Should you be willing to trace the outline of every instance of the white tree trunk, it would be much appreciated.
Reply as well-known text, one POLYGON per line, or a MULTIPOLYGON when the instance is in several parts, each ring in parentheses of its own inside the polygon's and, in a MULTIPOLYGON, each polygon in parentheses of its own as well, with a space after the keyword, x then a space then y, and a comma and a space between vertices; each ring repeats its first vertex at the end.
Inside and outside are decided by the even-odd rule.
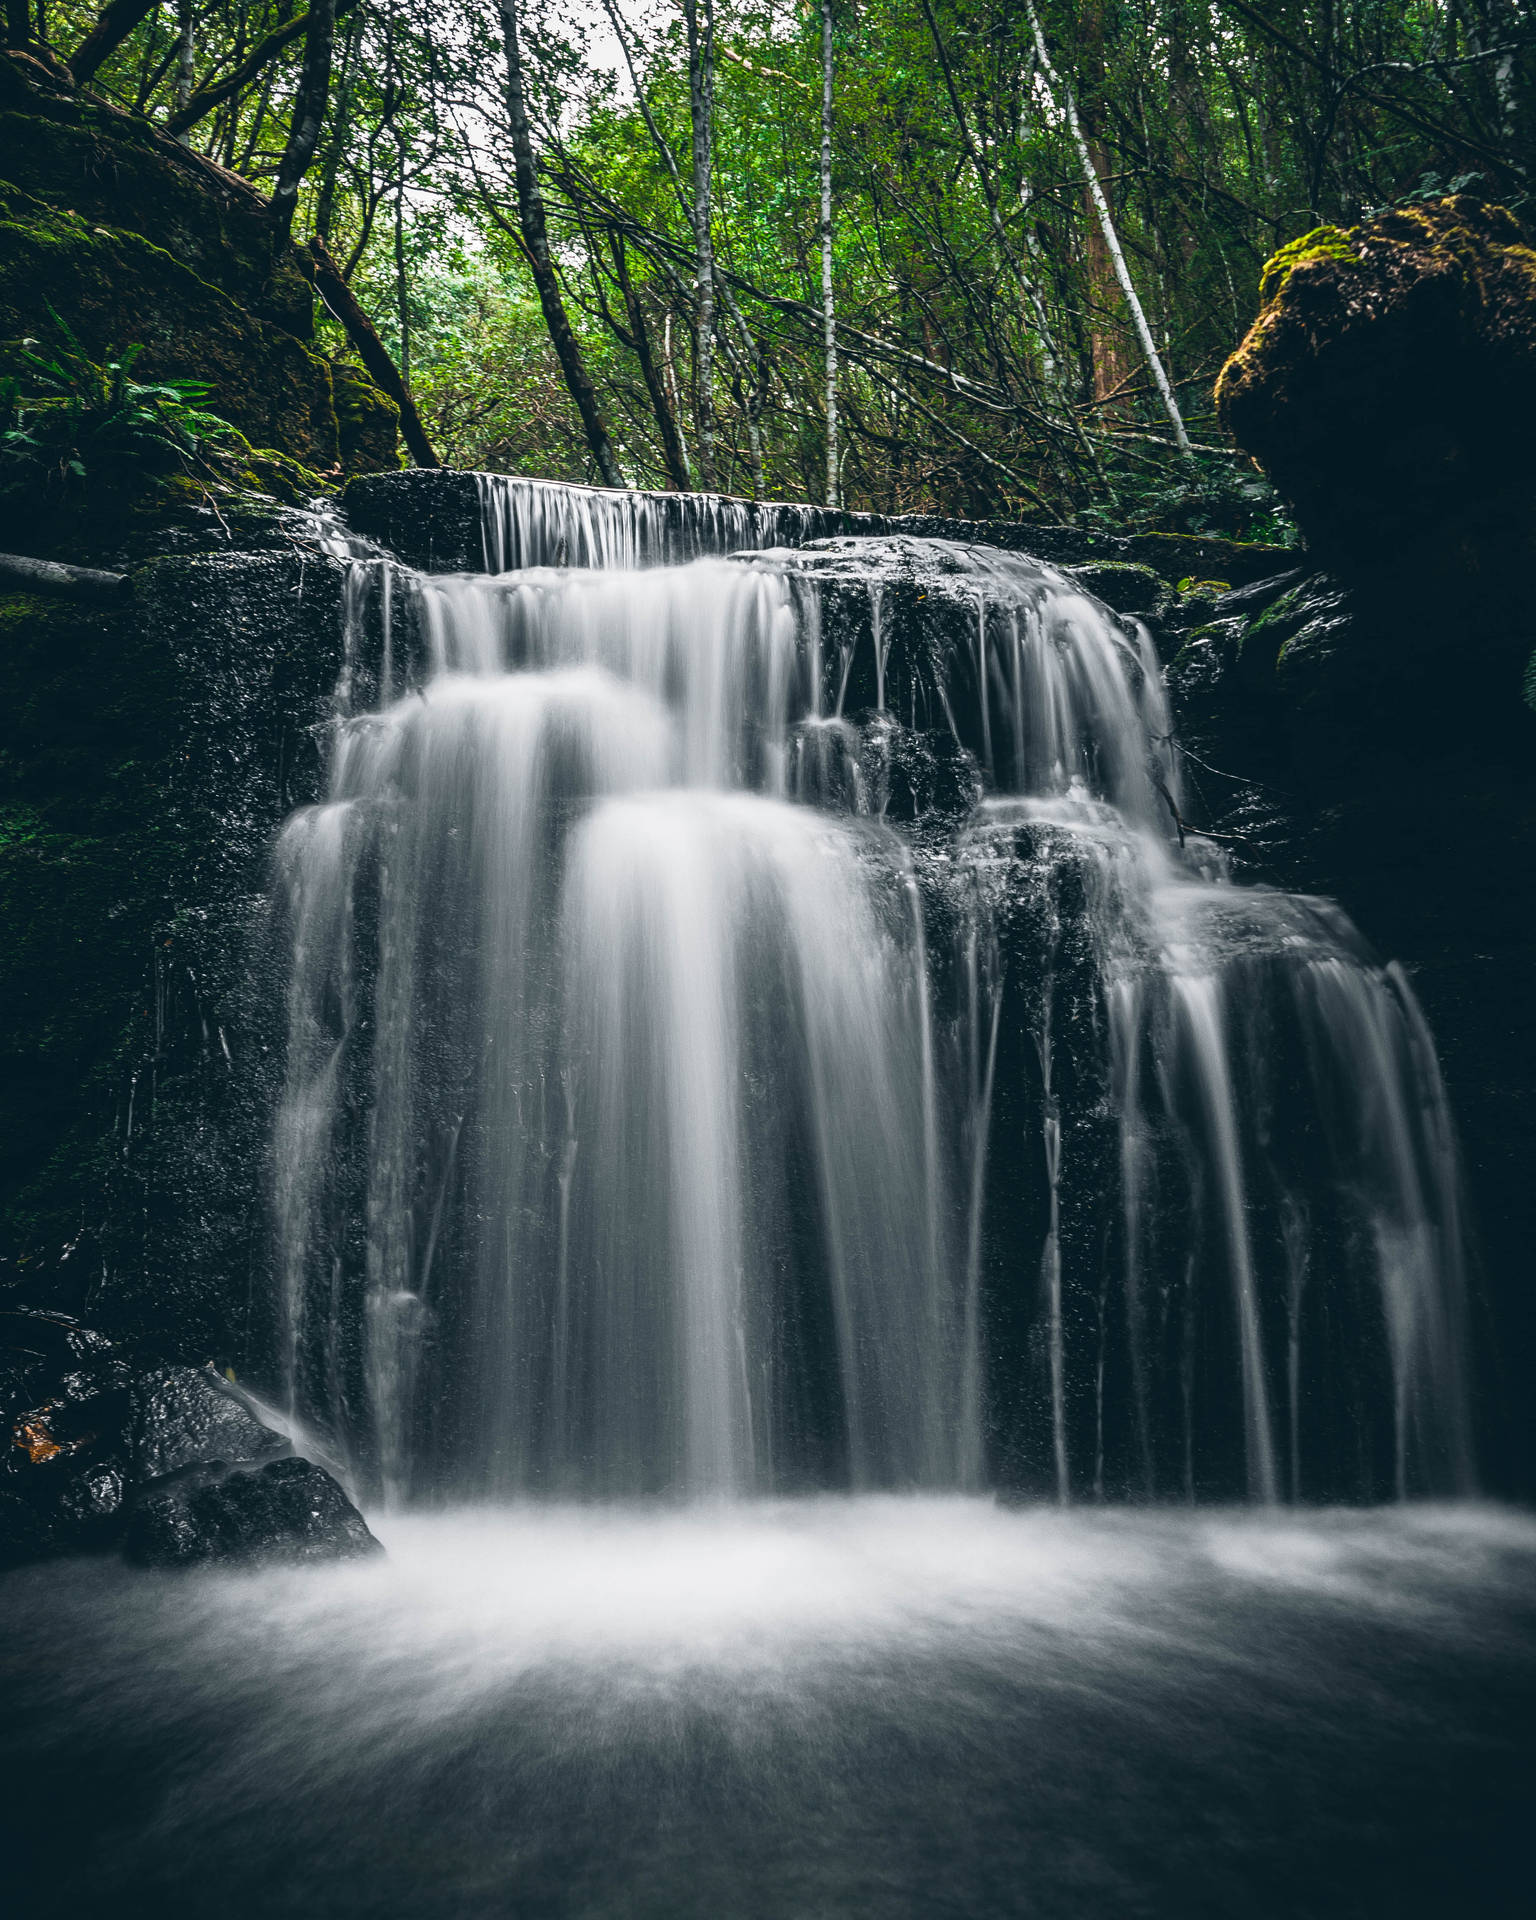
POLYGON ((833 21, 831 0, 821 0, 822 40, 822 99, 820 177, 821 211, 820 223, 826 394, 826 452, 827 466, 826 497, 828 505, 835 508, 841 505, 836 326, 833 268, 832 182, 833 49, 833 21))
POLYGON ((701 484, 707 491, 715 486, 715 435, 713 401, 713 366, 715 289, 711 221, 714 25, 713 0, 684 0, 689 53, 692 138, 692 213, 695 241, 695 416, 701 484))
POLYGON ((1047 81, 1061 100, 1115 272, 1129 307, 1142 349, 1171 423, 1178 446, 1185 452, 1191 451, 1188 435, 1170 382, 1154 342, 1150 327, 1133 283, 1102 187, 1080 124, 1072 91, 1055 73, 1033 0, 1024 0, 1041 66, 1047 81))
MULTIPOLYGON (((196 46, 194 0, 178 0, 177 13, 178 23, 177 71, 173 95, 174 108, 179 111, 187 106, 193 92, 196 46)), ((178 137, 183 145, 191 146, 190 131, 184 131, 178 137)))

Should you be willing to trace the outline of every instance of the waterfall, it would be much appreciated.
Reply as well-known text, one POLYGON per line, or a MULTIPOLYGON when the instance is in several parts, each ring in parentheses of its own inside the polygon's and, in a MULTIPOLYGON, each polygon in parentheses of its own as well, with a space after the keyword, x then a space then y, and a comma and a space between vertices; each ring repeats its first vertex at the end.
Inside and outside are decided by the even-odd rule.
POLYGON ((820 1488, 967 1488, 993 1476, 1067 1500, 1090 1492, 1290 1498, 1469 1486, 1462 1254, 1454 1139, 1431 1042, 1402 971, 1379 965, 1331 903, 1232 883, 1213 843, 1185 833, 1178 758, 1152 643, 1041 562, 935 540, 842 536, 819 510, 481 478, 487 573, 423 578, 357 558, 348 613, 382 594, 388 659, 370 680, 348 646, 326 799, 289 820, 276 851, 274 899, 286 949, 287 1053, 273 1135, 278 1331, 274 1364, 291 1412, 324 1428, 360 1479, 387 1498, 750 1494, 820 1488))

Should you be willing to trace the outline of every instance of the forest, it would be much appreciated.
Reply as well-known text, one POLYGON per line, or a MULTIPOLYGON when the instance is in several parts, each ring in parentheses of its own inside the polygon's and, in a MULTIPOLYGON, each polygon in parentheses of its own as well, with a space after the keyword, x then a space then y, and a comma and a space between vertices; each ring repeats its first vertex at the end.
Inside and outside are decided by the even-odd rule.
POLYGON ((499 7, 425 0, 112 0, 98 13, 71 0, 7 0, 8 44, 151 122, 270 195, 276 228, 326 256, 328 350, 346 355, 349 293, 393 357, 413 460, 646 488, 699 489, 883 510, 1082 518, 1287 540, 1285 508, 1215 423, 1211 381, 1253 315, 1262 263, 1308 230, 1459 191, 1524 209, 1536 150, 1536 13, 1518 0, 837 0, 794 6, 779 0, 500 0, 499 7))

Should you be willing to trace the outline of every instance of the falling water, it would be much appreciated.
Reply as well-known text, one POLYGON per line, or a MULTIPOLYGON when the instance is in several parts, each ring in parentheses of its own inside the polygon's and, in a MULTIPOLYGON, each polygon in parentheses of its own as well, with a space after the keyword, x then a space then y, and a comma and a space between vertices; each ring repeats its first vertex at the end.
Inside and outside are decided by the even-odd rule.
POLYGON ((1378 965, 1329 903, 1231 884, 1211 843, 1188 836, 1171 725, 1151 642, 1037 562, 931 540, 814 539, 817 510, 607 493, 485 478, 486 576, 394 577, 390 656, 370 711, 342 689, 328 798, 290 820, 277 851, 277 899, 289 949, 287 1066, 274 1135, 282 1374, 291 1408, 328 1428, 360 1477, 392 1496, 727 1495, 815 1487, 963 1488, 992 1472, 1051 1493, 1314 1494, 1468 1485, 1456 1153, 1431 1043, 1402 973, 1378 965))

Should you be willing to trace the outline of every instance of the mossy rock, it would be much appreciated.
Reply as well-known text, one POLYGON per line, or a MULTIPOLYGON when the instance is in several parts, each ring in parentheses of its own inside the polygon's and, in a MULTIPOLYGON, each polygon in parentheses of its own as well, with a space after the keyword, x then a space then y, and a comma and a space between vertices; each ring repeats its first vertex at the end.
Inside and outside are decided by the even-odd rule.
MULTIPOLYGON (((267 203, 255 189, 136 118, 103 102, 38 89, 7 59, 0 59, 0 342, 24 335, 47 338, 48 306, 54 306, 97 360, 137 342, 146 348, 139 368, 147 378, 191 378, 210 384, 209 407, 234 424, 252 445, 320 473, 384 471, 399 466, 397 409, 359 367, 338 368, 314 351, 314 295, 304 255, 288 241, 276 243, 267 203)), ((263 489, 291 498, 294 486, 282 480, 263 489)))
POLYGON ((0 114, 0 178, 52 207, 73 212, 88 226, 130 228, 255 314, 306 342, 314 336, 314 295, 296 248, 275 246, 263 198, 250 186, 159 135, 147 123, 99 103, 31 93, 0 114))
POLYGON ((402 463, 400 448, 400 418, 398 408, 364 371, 344 361, 331 361, 333 399, 338 428, 340 464, 346 475, 398 470, 402 463))
POLYGON ((1354 229, 1319 228, 1282 249, 1264 269, 1264 308, 1217 380, 1216 400, 1223 423, 1288 498, 1312 548, 1333 563, 1366 563, 1421 550, 1426 540, 1453 543, 1499 497, 1516 490, 1524 503, 1535 491, 1527 448, 1536 423, 1536 257, 1509 211, 1463 197, 1387 211, 1354 229))
POLYGON ((329 364, 290 333, 254 316, 167 252, 133 232, 90 225, 77 215, 58 211, 13 188, 0 187, 0 338, 47 337, 50 306, 66 320, 89 355, 100 360, 134 342, 145 346, 137 371, 142 378, 197 378, 210 384, 209 408, 234 424, 253 445, 276 448, 316 469, 338 465, 339 441, 329 364))
POLYGON ((1122 561, 1095 561, 1073 568, 1076 577, 1092 595, 1118 613, 1134 617, 1155 615, 1168 597, 1165 583, 1152 567, 1138 563, 1122 561))

